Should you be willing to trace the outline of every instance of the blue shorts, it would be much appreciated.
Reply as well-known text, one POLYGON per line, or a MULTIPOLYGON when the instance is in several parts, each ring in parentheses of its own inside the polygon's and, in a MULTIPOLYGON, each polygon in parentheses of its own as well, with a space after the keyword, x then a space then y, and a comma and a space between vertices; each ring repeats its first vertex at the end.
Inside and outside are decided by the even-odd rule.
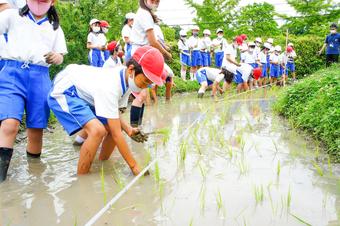
POLYGON ((85 101, 78 96, 76 88, 73 86, 63 92, 62 94, 53 96, 52 91, 53 93, 53 87, 47 98, 48 104, 51 109, 60 123, 70 136, 76 133, 81 130, 84 125, 91 120, 96 118, 104 124, 107 124, 107 119, 100 117, 96 116, 94 108, 85 101))
POLYGON ((208 52, 201 52, 202 62, 202 66, 206 67, 211 65, 211 60, 210 53, 208 52))
POLYGON ((287 72, 295 72, 295 63, 293 62, 288 62, 286 66, 286 72, 287 76, 289 73, 287 72))
POLYGON ((215 52, 215 64, 217 68, 221 68, 222 66, 223 59, 224 55, 224 52, 215 52))
POLYGON ((267 73, 268 75, 267 70, 267 63, 262 63, 262 73, 261 78, 267 77, 267 73))
POLYGON ((270 64, 271 66, 270 61, 270 55, 268 53, 267 58, 267 68, 270 69, 270 64))
POLYGON ((236 71, 236 74, 234 78, 234 82, 238 84, 240 84, 244 83, 244 81, 242 77, 242 74, 238 71, 236 71))
POLYGON ((249 63, 250 66, 252 66, 252 68, 257 68, 258 66, 258 64, 256 63, 249 63))
POLYGON ((213 81, 209 80, 208 79, 206 74, 206 70, 202 69, 204 70, 201 70, 197 72, 196 73, 195 75, 196 79, 200 85, 203 82, 207 82, 208 86, 209 86, 213 84, 213 81))
POLYGON ((282 76, 284 73, 284 69, 281 65, 280 67, 280 71, 279 76, 282 76))
POLYGON ((101 51, 97 49, 92 49, 89 53, 89 62, 91 66, 97 67, 101 67, 103 66, 105 61, 104 60, 104 55, 103 51, 101 51))
POLYGON ((132 45, 128 43, 126 43, 125 46, 125 62, 127 62, 131 59, 132 55, 131 56, 132 45))
POLYGON ((276 78, 278 78, 280 75, 280 65, 270 64, 270 76, 276 78))
POLYGON ((181 53, 180 56, 180 58, 181 64, 186 66, 190 66, 190 60, 189 51, 187 50, 182 51, 188 54, 181 53))
POLYGON ((47 127, 48 120, 50 111, 46 99, 49 91, 51 87, 51 83, 49 75, 49 68, 44 66, 29 64, 27 65, 22 62, 10 60, 5 60, 5 64, 0 72, 0 121, 11 118, 21 121, 25 110, 26 114, 26 124, 27 128, 33 128, 42 129, 47 127))
POLYGON ((192 50, 191 59, 191 66, 193 67, 202 66, 202 59, 201 54, 199 50, 194 50, 193 52, 192 50))
POLYGON ((110 51, 106 50, 104 52, 104 63, 108 58, 109 60, 110 55, 110 51))
POLYGON ((5 63, 5 60, 0 59, 0 71, 1 71, 5 63))

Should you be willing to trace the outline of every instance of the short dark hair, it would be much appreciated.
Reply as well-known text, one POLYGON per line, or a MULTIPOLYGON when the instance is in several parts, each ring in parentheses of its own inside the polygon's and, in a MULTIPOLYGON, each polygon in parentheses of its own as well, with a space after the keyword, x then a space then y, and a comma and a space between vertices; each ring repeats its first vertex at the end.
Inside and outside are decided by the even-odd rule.
POLYGON ((338 29, 338 27, 336 23, 332 23, 330 26, 331 30, 332 28, 337 29, 338 29))
POLYGON ((224 68, 223 67, 220 73, 221 74, 225 75, 224 76, 225 81, 229 84, 233 81, 234 77, 234 73, 231 72, 224 68))
POLYGON ((134 67, 135 73, 135 75, 142 74, 140 73, 144 74, 143 70, 140 64, 138 64, 138 62, 132 58, 126 63, 127 68, 128 67, 131 65, 135 66, 134 67))
MULTIPOLYGON (((54 30, 57 30, 59 27, 60 22, 59 21, 59 17, 56 9, 54 5, 51 5, 47 13, 47 16, 50 23, 53 27, 54 30)), ((19 10, 19 15, 22 16, 26 16, 29 12, 29 8, 27 4, 24 7, 19 10)))

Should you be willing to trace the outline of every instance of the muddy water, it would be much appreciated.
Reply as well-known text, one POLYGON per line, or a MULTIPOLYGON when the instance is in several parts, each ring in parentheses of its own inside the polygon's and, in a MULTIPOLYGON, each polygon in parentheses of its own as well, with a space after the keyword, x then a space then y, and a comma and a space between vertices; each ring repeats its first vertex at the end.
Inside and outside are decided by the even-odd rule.
MULTIPOLYGON (((171 104, 164 103, 156 107, 148 107, 145 121, 145 131, 154 131, 163 128, 163 135, 152 135, 147 143, 142 145, 131 142, 136 159, 144 166, 158 156, 157 164, 152 167, 151 175, 140 180, 108 211, 94 225, 270 225, 340 225, 340 165, 328 164, 327 157, 322 155, 314 142, 307 141, 301 133, 289 127, 285 121, 273 115, 270 110, 270 106, 273 101, 273 94, 259 91, 215 103, 210 99, 198 100, 192 95, 183 95, 175 97, 171 104), (168 131, 169 137, 164 135, 168 131)), ((60 127, 53 132, 45 135, 45 151, 40 161, 27 161, 25 155, 25 143, 18 145, 10 170, 9 180, 0 185, 0 225, 83 225, 134 178, 117 150, 109 161, 103 162, 95 161, 90 175, 78 177, 75 175, 79 148, 72 146, 72 138, 67 137, 60 127)))

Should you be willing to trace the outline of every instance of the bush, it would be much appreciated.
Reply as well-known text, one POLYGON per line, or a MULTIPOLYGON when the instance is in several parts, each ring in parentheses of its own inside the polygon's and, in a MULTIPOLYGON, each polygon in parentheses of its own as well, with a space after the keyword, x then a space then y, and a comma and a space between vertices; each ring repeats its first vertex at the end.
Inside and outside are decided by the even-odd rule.
POLYGON ((340 65, 334 65, 332 68, 321 70, 296 84, 283 90, 274 106, 274 110, 280 114, 288 118, 292 124, 298 128, 308 131, 316 138, 320 140, 324 143, 329 154, 335 157, 336 161, 340 161, 340 89, 340 65))

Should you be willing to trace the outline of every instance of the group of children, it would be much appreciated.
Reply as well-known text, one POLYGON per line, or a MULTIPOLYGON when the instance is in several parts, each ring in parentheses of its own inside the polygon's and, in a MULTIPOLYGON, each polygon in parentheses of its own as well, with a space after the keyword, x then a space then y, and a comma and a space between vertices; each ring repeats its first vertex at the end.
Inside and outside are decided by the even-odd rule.
POLYGON ((216 39, 210 40, 211 32, 206 29, 203 32, 203 37, 199 39, 199 32, 200 30, 198 26, 193 26, 191 30, 192 35, 187 41, 187 33, 184 29, 180 31, 180 39, 178 42, 178 47, 180 52, 181 70, 181 78, 186 81, 187 68, 190 67, 190 80, 196 79, 201 85, 197 96, 202 97, 208 86, 212 85, 213 90, 212 95, 216 96, 216 90, 220 90, 221 93, 230 87, 231 81, 227 82, 226 77, 230 80, 230 76, 225 76, 223 88, 222 90, 219 85, 214 85, 222 81, 226 71, 233 75, 233 80, 237 85, 237 90, 240 92, 267 84, 267 78, 270 78, 270 84, 275 84, 276 82, 285 83, 288 77, 288 73, 292 75, 292 79, 295 80, 295 65, 294 60, 297 56, 294 47, 293 43, 288 43, 286 49, 282 51, 282 47, 278 45, 274 46, 274 40, 269 37, 264 44, 259 36, 253 41, 247 41, 247 35, 243 34, 234 38, 231 44, 228 44, 227 40, 223 37, 224 33, 220 28, 216 30, 216 39), (211 56, 214 53, 215 68, 211 68, 211 56))

